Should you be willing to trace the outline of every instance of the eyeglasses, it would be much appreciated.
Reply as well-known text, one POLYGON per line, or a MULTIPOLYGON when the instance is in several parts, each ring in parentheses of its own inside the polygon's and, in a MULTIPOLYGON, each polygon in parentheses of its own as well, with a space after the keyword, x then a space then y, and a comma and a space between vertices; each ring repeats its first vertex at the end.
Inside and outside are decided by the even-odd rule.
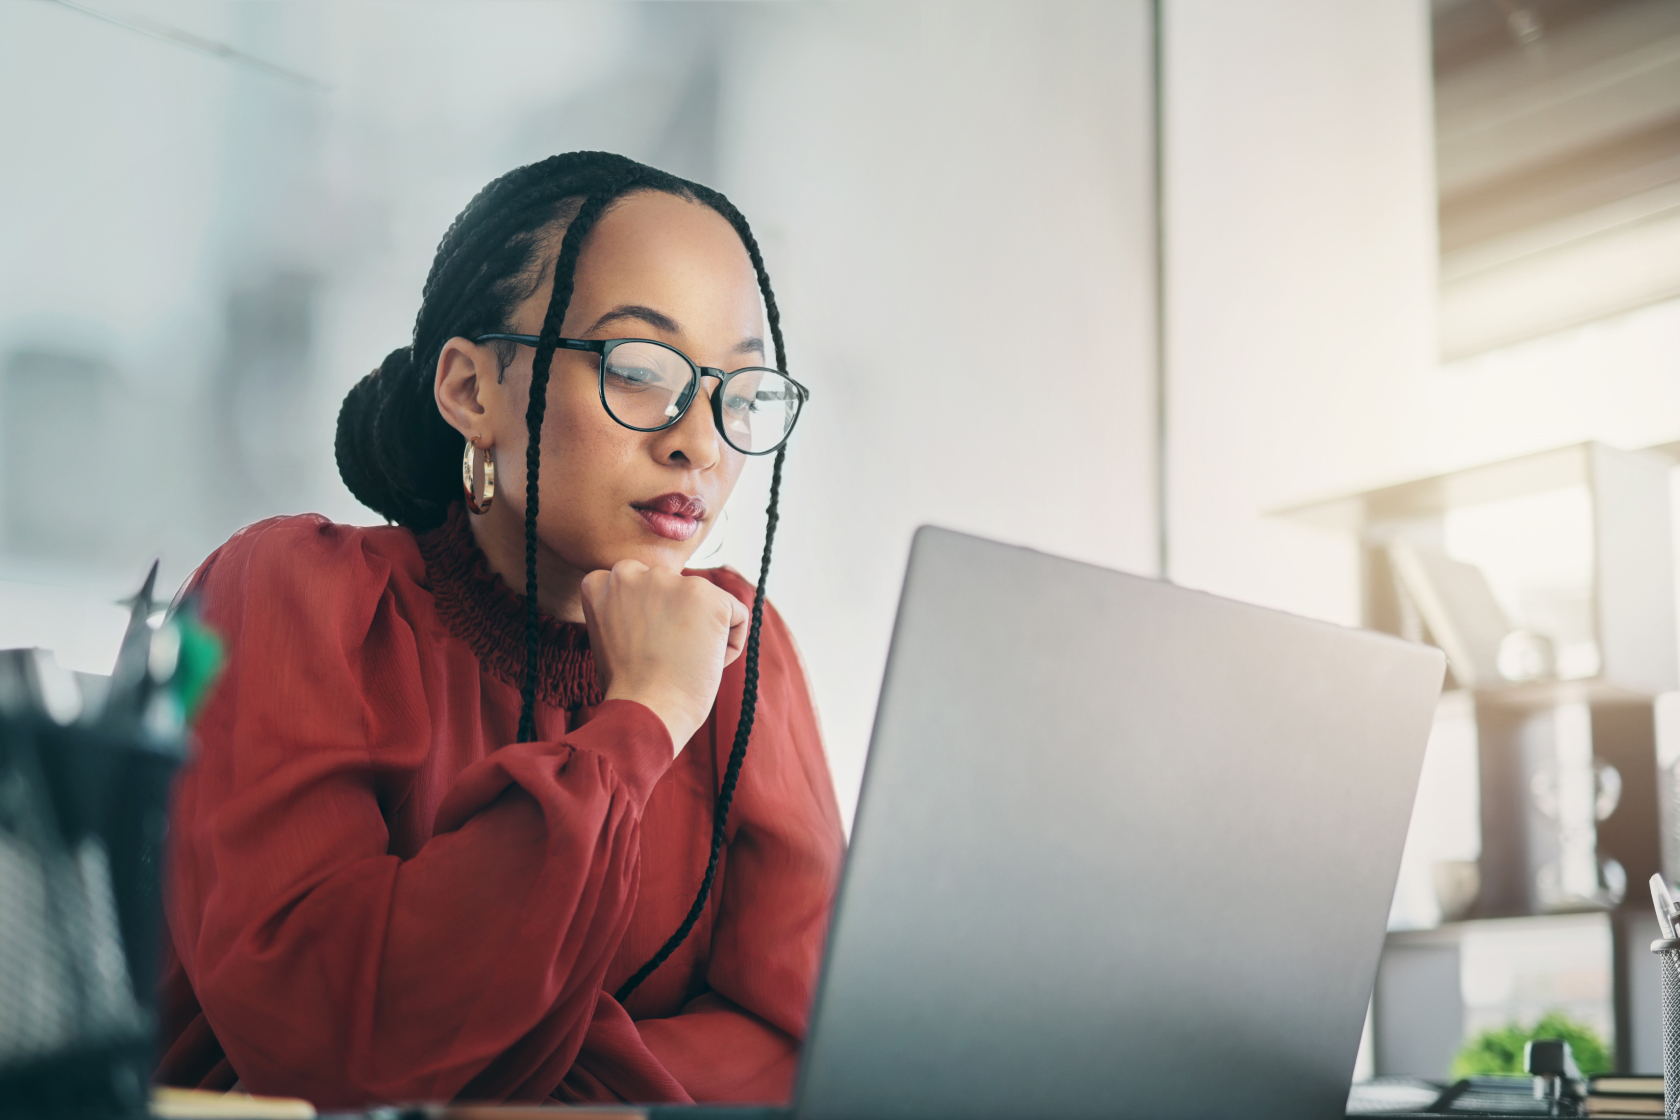
MULTIPOLYGON (((728 372, 698 365, 676 348, 650 339, 587 340, 560 338, 558 348, 599 354, 599 394, 607 413, 620 425, 642 432, 660 431, 679 423, 696 397, 702 377, 716 377, 721 383, 710 399, 716 428, 730 446, 747 455, 764 455, 779 449, 789 437, 810 391, 781 371, 763 367, 747 367, 728 372)), ((536 347, 539 336, 495 333, 477 336, 473 342, 506 341, 536 347)))

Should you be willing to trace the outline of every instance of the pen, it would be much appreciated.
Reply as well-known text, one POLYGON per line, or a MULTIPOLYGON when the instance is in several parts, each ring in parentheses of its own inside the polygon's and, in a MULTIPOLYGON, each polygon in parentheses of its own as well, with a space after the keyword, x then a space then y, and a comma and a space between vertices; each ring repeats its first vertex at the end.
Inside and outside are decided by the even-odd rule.
POLYGON ((102 717, 105 728, 114 733, 127 735, 137 728, 153 683, 148 675, 148 662, 153 636, 148 620, 153 608, 153 596, 159 565, 153 561, 141 588, 127 604, 130 608, 130 618, 119 648, 102 717))
POLYGON ((1662 873, 1655 873, 1650 880, 1650 888, 1660 927, 1665 939, 1673 940, 1676 936, 1674 921, 1676 902, 1662 873))

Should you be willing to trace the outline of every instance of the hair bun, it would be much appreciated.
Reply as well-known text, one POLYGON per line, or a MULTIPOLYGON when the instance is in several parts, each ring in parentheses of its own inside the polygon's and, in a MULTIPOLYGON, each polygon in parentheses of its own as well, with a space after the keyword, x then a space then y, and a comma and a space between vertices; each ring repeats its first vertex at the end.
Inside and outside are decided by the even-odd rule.
POLYGON ((458 445, 462 438, 442 420, 430 395, 430 383, 414 375, 412 347, 405 346, 392 351, 377 368, 358 381, 346 395, 338 416, 334 452, 341 477, 353 496, 385 518, 422 532, 443 522, 450 504, 458 495, 453 463, 459 449, 450 450, 450 439, 458 445), (420 400, 417 387, 428 390, 420 400))

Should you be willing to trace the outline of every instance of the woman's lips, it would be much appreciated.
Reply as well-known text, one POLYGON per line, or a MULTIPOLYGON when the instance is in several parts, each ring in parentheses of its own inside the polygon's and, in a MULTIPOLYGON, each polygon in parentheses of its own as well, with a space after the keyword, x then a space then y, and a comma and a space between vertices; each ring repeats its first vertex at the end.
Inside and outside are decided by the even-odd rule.
POLYGON ((704 518, 708 507, 700 496, 677 493, 669 493, 650 500, 631 504, 650 530, 662 537, 679 542, 686 541, 696 534, 704 518))

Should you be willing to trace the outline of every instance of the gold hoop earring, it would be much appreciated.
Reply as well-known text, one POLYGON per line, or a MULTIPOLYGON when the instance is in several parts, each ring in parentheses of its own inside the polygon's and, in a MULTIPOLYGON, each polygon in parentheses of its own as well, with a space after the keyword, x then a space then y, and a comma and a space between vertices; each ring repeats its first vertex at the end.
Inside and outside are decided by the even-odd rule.
POLYGON ((476 437, 464 449, 462 468, 466 504, 471 513, 482 515, 490 509, 495 495, 495 463, 490 451, 486 449, 481 460, 482 466, 483 482, 481 491, 475 484, 479 464, 475 464, 476 437))

